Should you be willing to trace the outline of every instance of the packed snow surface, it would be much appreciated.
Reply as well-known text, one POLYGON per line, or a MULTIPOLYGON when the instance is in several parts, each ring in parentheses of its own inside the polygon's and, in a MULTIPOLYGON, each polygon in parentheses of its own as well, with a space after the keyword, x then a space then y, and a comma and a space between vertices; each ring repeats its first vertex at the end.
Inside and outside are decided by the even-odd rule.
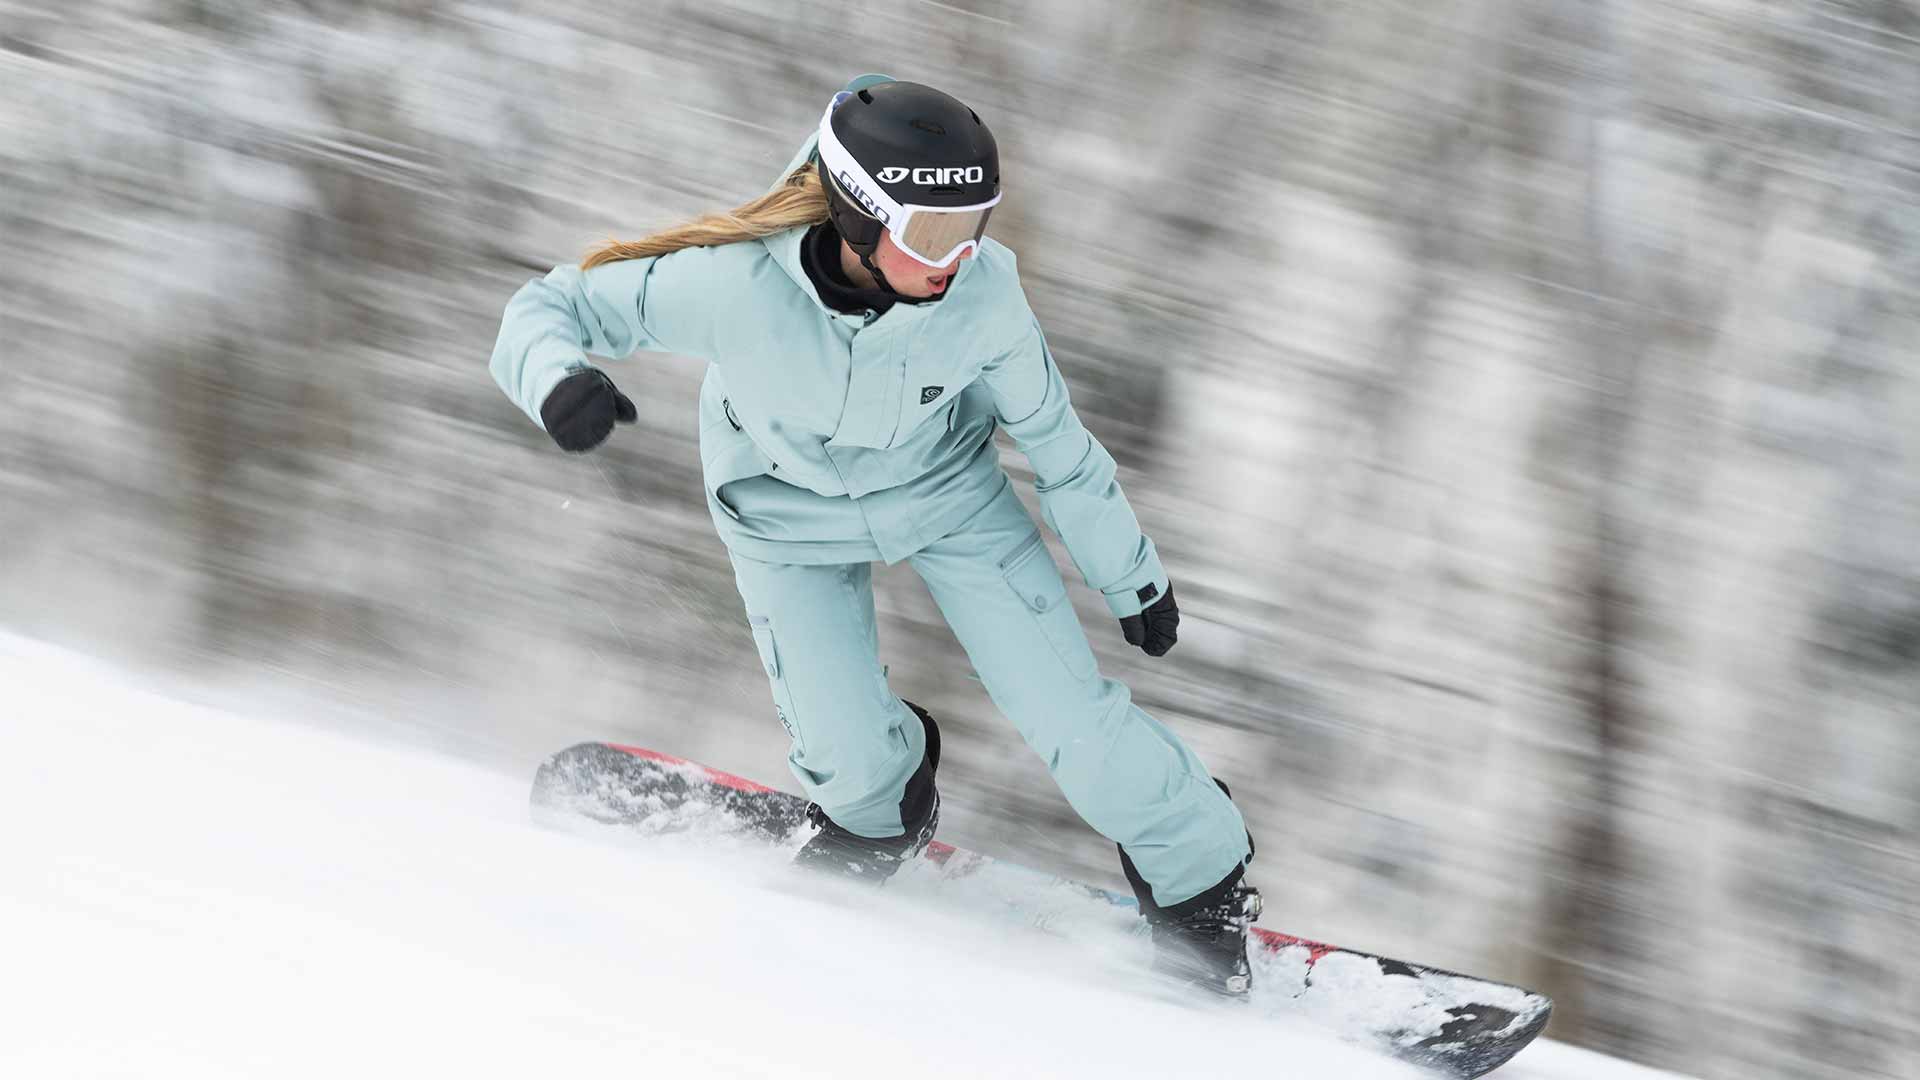
MULTIPOLYGON (((0 816, 8 843, 0 864, 1 1076, 13 1078, 668 1075, 761 1077, 1078 1076, 1410 1077, 1418 1071, 1292 1025, 1253 1021, 1229 1006, 1185 1005, 1124 977, 1124 955, 947 906, 796 877, 775 859, 670 840, 557 832, 529 823, 526 776, 505 776, 413 749, 371 743, 320 727, 169 700, 110 667, 0 633, 0 816)), ((1615 1080, 1660 1074, 1543 1041, 1497 1075, 1515 1080, 1615 1080)))

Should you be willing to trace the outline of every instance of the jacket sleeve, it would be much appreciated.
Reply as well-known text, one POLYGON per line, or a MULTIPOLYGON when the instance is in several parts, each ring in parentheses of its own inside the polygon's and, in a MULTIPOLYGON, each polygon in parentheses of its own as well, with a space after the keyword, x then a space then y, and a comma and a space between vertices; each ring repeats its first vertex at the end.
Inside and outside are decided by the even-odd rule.
POLYGON ((615 262, 584 271, 576 265, 563 265, 521 287, 508 301, 490 362, 491 374, 508 397, 539 425, 541 405, 556 384, 571 371, 589 365, 588 353, 620 360, 640 349, 700 355, 708 353, 705 307, 684 284, 676 285, 705 253, 703 248, 664 256, 615 262))
POLYGON ((1085 582, 1102 593, 1116 619, 1139 613, 1146 604, 1167 592, 1168 579, 1152 541, 1142 534, 1137 518, 1117 481, 1117 465, 1109 453, 1082 424, 1070 402, 1067 388, 1036 321, 1030 319, 1027 332, 1012 348, 996 356, 982 373, 1003 426, 1033 467, 1044 519, 1062 539, 1085 582))

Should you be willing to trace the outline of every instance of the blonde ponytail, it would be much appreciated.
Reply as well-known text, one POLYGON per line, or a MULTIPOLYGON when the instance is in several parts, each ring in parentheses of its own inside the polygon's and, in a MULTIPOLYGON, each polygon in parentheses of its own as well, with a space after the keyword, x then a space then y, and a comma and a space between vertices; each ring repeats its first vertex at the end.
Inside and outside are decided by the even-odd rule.
POLYGON ((716 246, 764 237, 783 230, 824 222, 828 216, 827 196, 812 162, 793 171, 772 191, 731 211, 705 215, 690 222, 629 241, 610 240, 590 251, 580 262, 582 270, 617 261, 659 256, 695 246, 716 246))

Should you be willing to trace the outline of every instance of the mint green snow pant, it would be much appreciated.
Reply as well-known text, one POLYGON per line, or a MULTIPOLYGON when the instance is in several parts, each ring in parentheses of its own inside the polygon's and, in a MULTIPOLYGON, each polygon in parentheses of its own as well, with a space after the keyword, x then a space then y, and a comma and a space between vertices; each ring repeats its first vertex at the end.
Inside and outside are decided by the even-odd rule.
MULTIPOLYGON (((1043 760, 1072 807, 1098 832, 1123 846, 1162 906, 1178 903, 1219 882, 1250 853, 1243 819, 1194 754, 1173 733, 1132 703, 1127 686, 1101 675, 1058 570, 1031 516, 1008 486, 976 516, 910 557, 997 706, 1043 760)), ((776 564, 733 554, 735 576, 781 720, 792 740, 789 765, 805 792, 837 824, 860 835, 883 837, 902 833, 899 806, 907 781, 925 753, 923 726, 891 691, 880 662, 870 563, 831 565, 776 564)))

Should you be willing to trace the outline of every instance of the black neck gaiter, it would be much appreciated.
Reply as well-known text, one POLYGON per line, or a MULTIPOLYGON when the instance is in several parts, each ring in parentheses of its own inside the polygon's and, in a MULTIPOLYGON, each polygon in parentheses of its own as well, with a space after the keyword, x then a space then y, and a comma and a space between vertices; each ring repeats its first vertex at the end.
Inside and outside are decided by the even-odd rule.
POLYGON ((843 271, 840 258, 841 238, 830 222, 823 222, 810 228, 803 238, 800 255, 803 268, 823 303, 838 311, 851 314, 871 310, 878 315, 884 314, 896 303, 920 304, 939 300, 939 296, 924 298, 903 297, 880 288, 865 288, 854 284, 843 271))

